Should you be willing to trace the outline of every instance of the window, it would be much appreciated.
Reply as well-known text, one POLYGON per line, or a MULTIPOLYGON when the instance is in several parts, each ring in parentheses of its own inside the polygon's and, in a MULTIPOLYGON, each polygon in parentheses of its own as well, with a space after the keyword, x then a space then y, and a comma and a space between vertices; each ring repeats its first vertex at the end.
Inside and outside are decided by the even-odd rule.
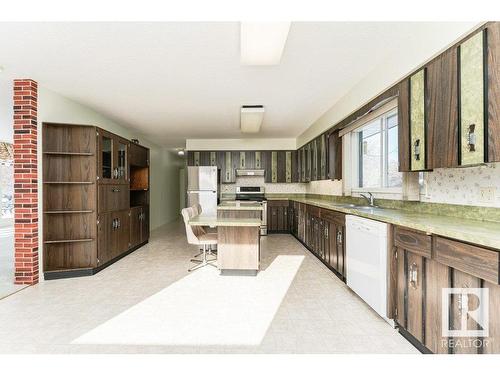
POLYGON ((352 164, 352 188, 355 190, 371 190, 376 191, 387 190, 400 191, 402 186, 402 175, 398 170, 398 120, 397 109, 394 108, 376 117, 372 118, 362 125, 354 129, 351 134, 352 164))

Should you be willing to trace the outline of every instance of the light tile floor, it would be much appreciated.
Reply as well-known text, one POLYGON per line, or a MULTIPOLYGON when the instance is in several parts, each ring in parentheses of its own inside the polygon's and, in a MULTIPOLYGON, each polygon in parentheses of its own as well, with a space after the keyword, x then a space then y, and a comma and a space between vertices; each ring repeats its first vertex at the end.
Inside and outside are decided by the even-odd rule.
POLYGON ((47 281, 21 291, 0 301, 0 353, 419 353, 416 349, 367 306, 297 241, 291 235, 272 235, 262 238, 262 263, 264 270, 258 278, 243 276, 218 278, 217 269, 207 268, 192 274, 187 273, 190 257, 196 250, 186 244, 183 223, 176 222, 154 230, 149 244, 92 277, 47 281), (236 315, 250 328, 262 331, 248 331, 248 345, 241 345, 241 337, 237 337, 239 343, 231 344, 229 328, 234 322, 223 323, 224 313, 236 315), (176 342, 175 325, 156 325, 163 316, 166 322, 173 317, 160 315, 177 311, 175 320, 193 341, 176 342), (235 298, 235 285, 242 288, 256 308, 250 308, 247 300, 242 299, 241 307, 227 304, 235 298), (190 287, 185 298, 173 307, 180 290, 190 287), (197 308, 212 313, 205 320, 195 313, 197 308), (122 329, 127 338, 115 342, 113 337, 121 335, 115 329, 122 329), (158 340, 148 343, 151 333, 146 330, 156 330, 158 340), (282 262, 289 259, 301 259, 300 265, 282 262), (268 301, 271 306, 259 306, 259 301, 268 301), (198 332, 206 335, 197 343, 198 332), (279 267, 286 267, 287 272, 281 272, 279 267), (204 284, 196 285, 196 279, 204 284))

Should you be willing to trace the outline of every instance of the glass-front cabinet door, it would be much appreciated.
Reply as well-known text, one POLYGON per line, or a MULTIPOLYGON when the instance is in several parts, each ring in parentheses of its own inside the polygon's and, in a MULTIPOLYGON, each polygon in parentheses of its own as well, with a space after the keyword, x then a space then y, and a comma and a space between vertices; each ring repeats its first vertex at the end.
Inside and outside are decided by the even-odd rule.
POLYGON ((98 128, 97 132, 99 149, 98 158, 98 178, 101 183, 128 183, 128 154, 129 142, 108 132, 98 128))
POLYGON ((129 142, 122 138, 115 136, 114 140, 115 144, 115 149, 116 151, 114 155, 115 161, 114 177, 117 183, 128 183, 128 154, 129 142))

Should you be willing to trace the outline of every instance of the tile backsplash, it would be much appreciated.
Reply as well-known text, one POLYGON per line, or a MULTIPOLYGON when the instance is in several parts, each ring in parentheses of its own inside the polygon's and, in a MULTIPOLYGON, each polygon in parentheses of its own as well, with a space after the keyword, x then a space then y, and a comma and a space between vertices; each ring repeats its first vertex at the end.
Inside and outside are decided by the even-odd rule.
MULTIPOLYGON (((421 189, 421 202, 468 205, 500 208, 500 163, 493 163, 475 167, 444 169, 436 169, 431 172, 425 172, 423 185, 421 189)), ((238 177, 235 184, 221 184, 221 193, 233 195, 236 191, 236 186, 264 186, 267 193, 331 195, 336 196, 342 195, 342 181, 333 181, 329 180, 315 181, 308 183, 265 183, 263 177, 238 177)))
POLYGON ((421 202, 456 204, 492 207, 500 207, 500 163, 492 163, 490 164, 474 167, 446 169, 435 169, 433 172, 424 172, 424 181, 421 191, 421 202))
POLYGON ((221 184, 221 193, 226 194, 232 194, 236 193, 236 186, 265 186, 265 193, 278 193, 301 194, 306 194, 306 184, 302 183, 265 183, 264 177, 237 177, 235 184, 221 184))
POLYGON ((236 184, 221 184, 221 193, 226 194, 235 194, 237 186, 264 186, 266 193, 299 194, 309 194, 332 195, 342 195, 342 181, 333 181, 329 180, 315 181, 308 183, 265 183, 264 177, 237 177, 236 184))

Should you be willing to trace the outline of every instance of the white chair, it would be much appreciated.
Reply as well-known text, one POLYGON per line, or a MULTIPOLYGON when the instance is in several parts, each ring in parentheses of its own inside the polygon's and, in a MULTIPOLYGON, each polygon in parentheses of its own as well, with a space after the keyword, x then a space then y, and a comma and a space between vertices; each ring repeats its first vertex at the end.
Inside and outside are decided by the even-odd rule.
POLYGON ((212 233, 206 233, 201 226, 193 226, 189 225, 189 220, 194 217, 198 215, 197 208, 193 207, 189 207, 187 208, 183 208, 181 212, 184 220, 186 231, 187 240, 189 244, 201 246, 203 247, 202 260, 191 259, 192 262, 199 263, 193 267, 188 270, 190 272, 205 266, 210 265, 214 267, 218 267, 213 263, 217 260, 207 260, 207 247, 213 245, 217 245, 217 235, 212 233))
MULTIPOLYGON (((213 234, 217 234, 217 232, 216 228, 211 228, 207 226, 202 226, 202 229, 206 232, 204 233, 213 234)), ((216 256, 217 250, 215 245, 215 248, 209 245, 208 254, 208 255, 212 256, 216 256)), ((196 209, 198 215, 202 215, 202 206, 198 203, 192 206, 196 209)), ((196 257, 202 254, 200 250, 200 254, 194 256, 196 257)))

